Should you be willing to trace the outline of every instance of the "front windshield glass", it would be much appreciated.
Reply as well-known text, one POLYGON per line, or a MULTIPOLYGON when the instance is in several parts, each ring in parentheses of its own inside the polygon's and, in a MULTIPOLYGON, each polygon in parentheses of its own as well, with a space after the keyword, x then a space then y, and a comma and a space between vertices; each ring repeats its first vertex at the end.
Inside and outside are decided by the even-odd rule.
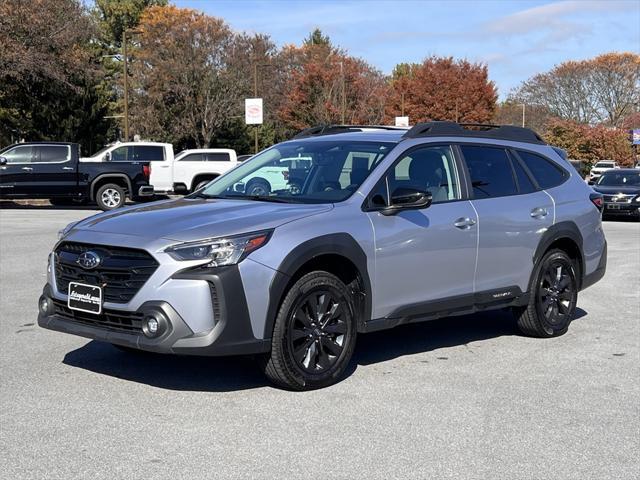
POLYGON ((607 186, 640 186, 640 172, 608 172, 603 174, 600 178, 597 183, 598 185, 607 186))
POLYGON ((253 157, 192 195, 196 197, 232 198, 292 203, 330 203, 343 201, 353 194, 372 171, 396 144, 392 143, 336 140, 320 141, 301 140, 279 144, 253 157))
POLYGON ((615 166, 614 162, 598 162, 597 164, 596 162, 595 168, 612 168, 615 166))

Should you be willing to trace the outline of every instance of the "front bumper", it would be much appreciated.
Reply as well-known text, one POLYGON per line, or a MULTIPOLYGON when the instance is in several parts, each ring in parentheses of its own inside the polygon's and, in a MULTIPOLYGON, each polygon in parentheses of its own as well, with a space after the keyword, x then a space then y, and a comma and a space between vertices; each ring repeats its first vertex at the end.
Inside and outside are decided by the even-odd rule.
MULTIPOLYGON (((247 303, 238 267, 230 266, 211 269, 187 269, 173 274, 169 280, 190 285, 206 283, 211 293, 211 301, 195 301, 191 310, 200 314, 203 308, 209 309, 208 313, 213 320, 212 328, 195 331, 171 303, 161 300, 149 300, 130 310, 116 309, 105 306, 104 312, 100 315, 81 313, 66 308, 66 300, 55 288, 55 279, 45 286, 41 299, 48 298, 48 309, 39 308, 38 323, 43 328, 72 334, 133 348, 161 353, 215 356, 228 355, 255 354, 270 351, 270 339, 258 339, 254 337, 247 303), (157 337, 151 338, 144 334, 144 319, 154 314, 167 321, 157 337)), ((183 315, 189 314, 182 308, 183 315)))
POLYGON ((604 205, 603 215, 633 216, 639 216, 640 203, 635 201, 629 202, 606 202, 605 200, 604 205))

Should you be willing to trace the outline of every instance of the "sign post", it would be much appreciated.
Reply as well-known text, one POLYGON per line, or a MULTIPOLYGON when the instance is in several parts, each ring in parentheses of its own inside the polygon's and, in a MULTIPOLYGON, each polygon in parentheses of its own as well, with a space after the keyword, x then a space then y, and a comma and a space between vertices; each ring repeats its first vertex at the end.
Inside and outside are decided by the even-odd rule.
POLYGON ((245 123, 248 125, 255 125, 254 136, 255 145, 255 149, 254 153, 258 153, 258 125, 261 125, 263 122, 263 102, 262 98, 247 98, 245 101, 245 123))

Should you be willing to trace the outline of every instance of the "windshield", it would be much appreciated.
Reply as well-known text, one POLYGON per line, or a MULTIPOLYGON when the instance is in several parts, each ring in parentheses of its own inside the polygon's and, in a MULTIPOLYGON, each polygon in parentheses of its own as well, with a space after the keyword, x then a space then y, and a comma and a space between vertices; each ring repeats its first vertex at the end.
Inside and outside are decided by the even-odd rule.
POLYGON ((291 203, 330 203, 343 201, 353 194, 372 171, 395 145, 394 143, 341 141, 337 140, 325 141, 309 141, 301 140, 277 145, 255 156, 194 194, 194 196, 218 198, 236 198, 291 203))
POLYGON ((597 183, 597 185, 608 186, 640 186, 640 172, 605 172, 600 178, 597 183))
POLYGON ((613 168, 615 165, 615 163, 613 162, 599 162, 594 166, 597 168, 613 168))

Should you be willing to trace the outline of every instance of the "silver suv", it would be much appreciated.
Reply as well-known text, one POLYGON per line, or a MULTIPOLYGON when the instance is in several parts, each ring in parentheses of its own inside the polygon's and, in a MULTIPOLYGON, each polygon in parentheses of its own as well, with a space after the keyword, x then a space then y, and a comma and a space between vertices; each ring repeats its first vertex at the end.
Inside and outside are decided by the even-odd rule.
POLYGON ((256 354, 268 378, 281 387, 302 390, 326 386, 338 381, 350 361, 358 335, 403 324, 491 309, 512 308, 523 333, 546 338, 566 333, 575 310, 578 292, 602 278, 606 267, 606 243, 601 224, 602 197, 585 184, 568 162, 530 130, 509 126, 493 127, 431 122, 410 128, 336 126, 312 128, 257 155, 188 197, 105 212, 65 227, 49 258, 48 281, 39 302, 39 326, 101 340, 126 348, 174 354, 213 355, 256 354), (310 158, 308 167, 287 174, 300 180, 295 188, 268 189, 259 196, 242 188, 256 171, 283 158, 310 158))

